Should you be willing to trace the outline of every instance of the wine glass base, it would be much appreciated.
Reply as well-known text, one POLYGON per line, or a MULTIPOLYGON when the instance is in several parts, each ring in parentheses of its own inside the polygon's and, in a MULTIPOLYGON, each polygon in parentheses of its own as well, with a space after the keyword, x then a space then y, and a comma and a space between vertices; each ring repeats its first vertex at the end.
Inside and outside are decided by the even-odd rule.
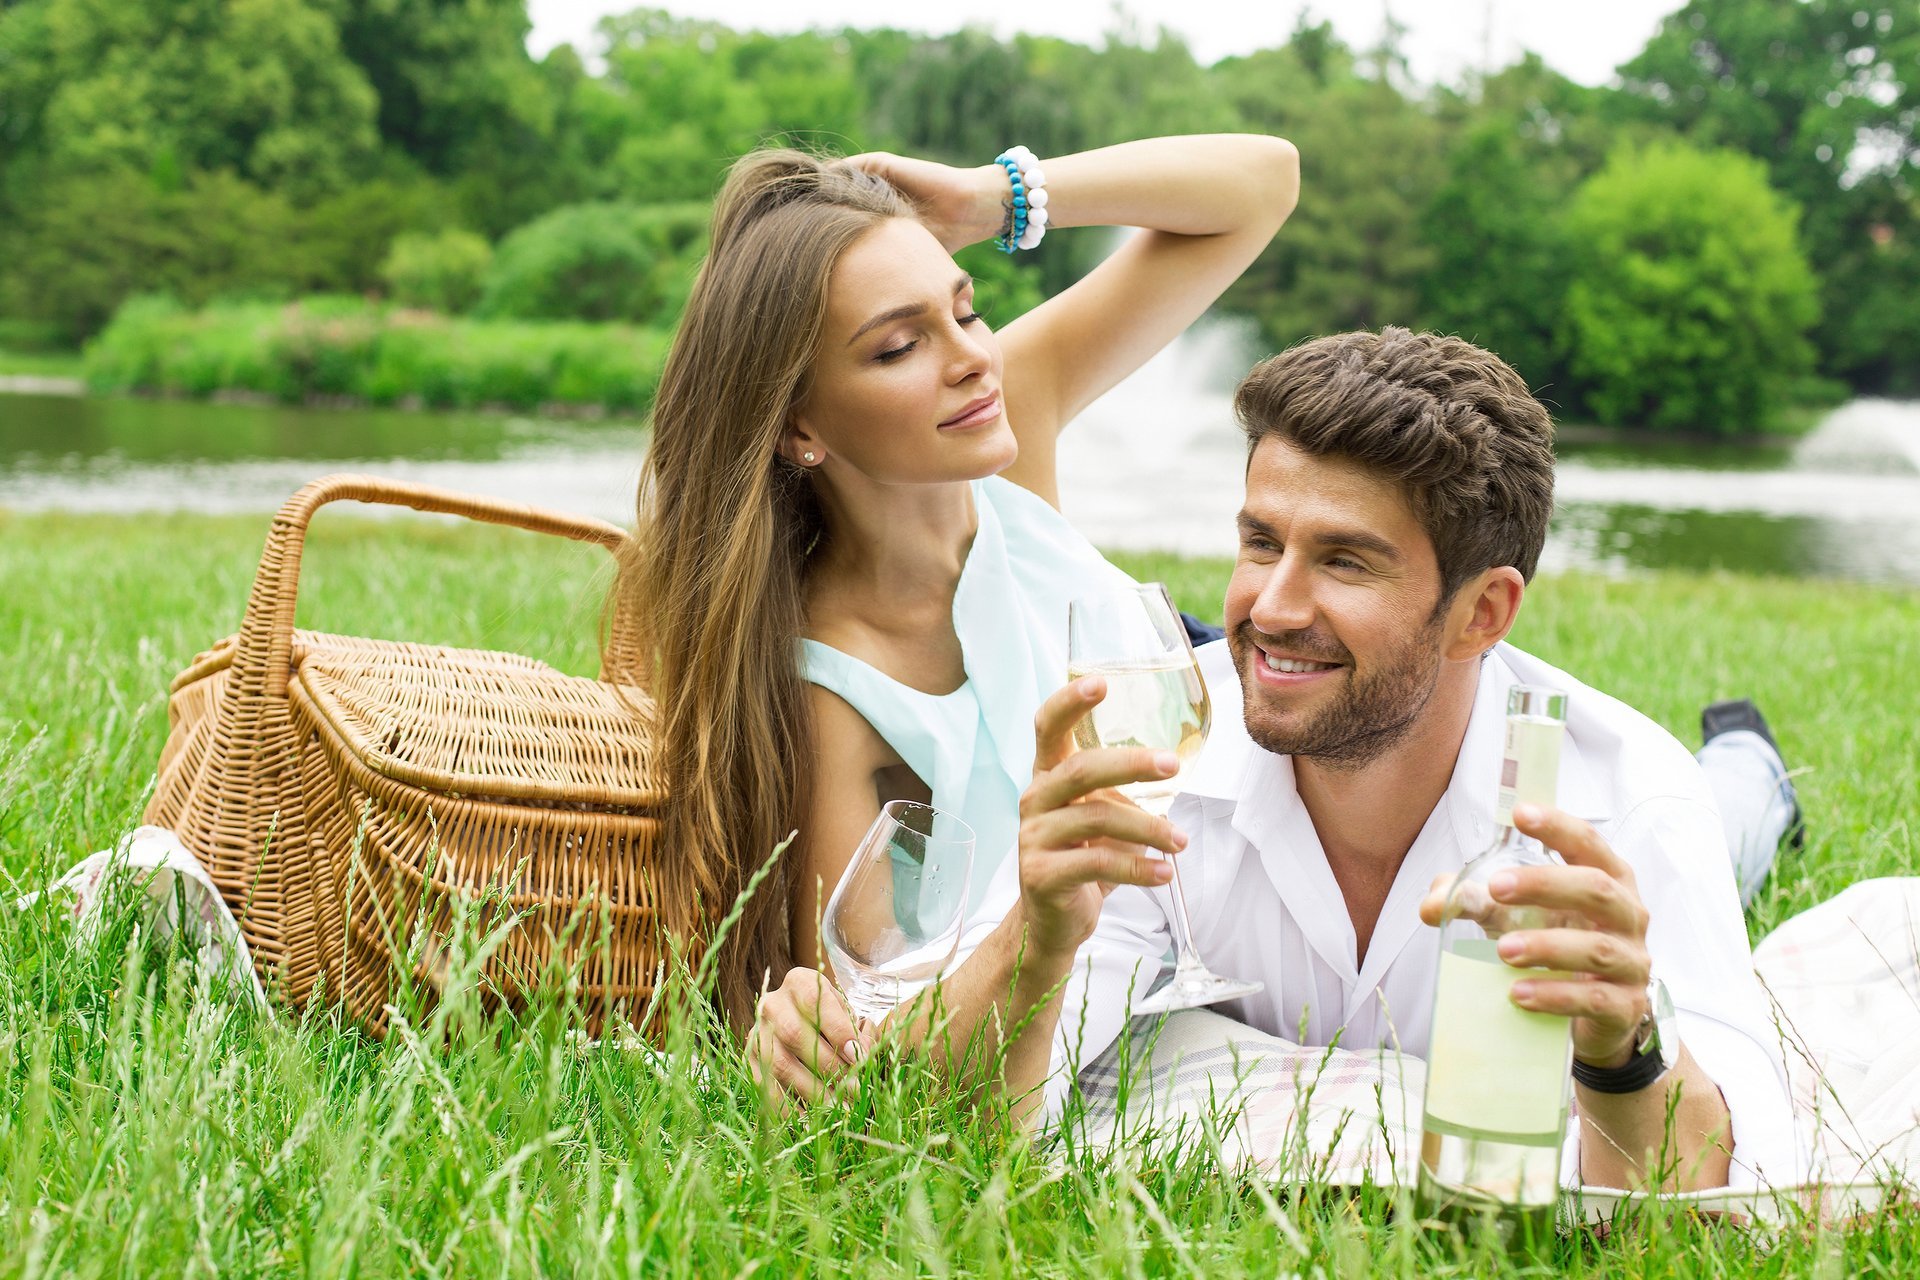
POLYGON ((1202 969, 1183 974, 1177 971, 1166 985, 1132 1004, 1131 1013, 1138 1015, 1161 1014, 1183 1009, 1202 1007, 1255 994, 1264 990, 1264 983, 1254 980, 1224 978, 1202 969))

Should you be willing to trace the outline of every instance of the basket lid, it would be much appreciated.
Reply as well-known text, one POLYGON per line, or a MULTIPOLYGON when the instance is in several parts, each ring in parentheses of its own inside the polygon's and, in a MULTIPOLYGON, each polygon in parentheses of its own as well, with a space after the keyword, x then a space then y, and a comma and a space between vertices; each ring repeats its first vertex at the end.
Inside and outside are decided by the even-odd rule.
POLYGON ((448 795, 508 802, 562 804, 592 809, 659 810, 666 797, 665 767, 658 748, 654 703, 643 689, 568 675, 519 655, 389 642, 358 650, 317 650, 300 663, 291 691, 368 770, 395 781, 448 795))

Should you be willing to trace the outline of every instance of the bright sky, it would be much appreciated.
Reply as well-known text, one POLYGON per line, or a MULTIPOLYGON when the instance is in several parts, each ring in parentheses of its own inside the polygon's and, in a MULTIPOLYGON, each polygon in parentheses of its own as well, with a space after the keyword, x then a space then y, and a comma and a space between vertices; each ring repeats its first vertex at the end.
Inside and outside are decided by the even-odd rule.
MULTIPOLYGON (((1403 44, 1415 77, 1426 83, 1456 83, 1464 70, 1502 67, 1530 48, 1568 77, 1586 84, 1606 83, 1615 67, 1638 51, 1665 14, 1679 8, 1683 0, 1612 0, 1600 5, 1561 0, 1126 0, 1123 12, 1147 34, 1164 25, 1179 34, 1202 62, 1284 42, 1303 10, 1316 20, 1329 17, 1341 38, 1360 48, 1376 42, 1388 11, 1408 30, 1403 44)), ((986 25, 1002 36, 1018 31, 1055 34, 1093 45, 1116 24, 1114 0, 951 0, 939 5, 902 4, 897 0, 644 0, 681 16, 711 18, 741 29, 792 31, 814 26, 892 27, 944 34, 970 23, 986 25)), ((587 55, 597 53, 592 30, 600 17, 637 8, 643 0, 531 0, 531 49, 537 57, 559 43, 573 43, 587 55)))

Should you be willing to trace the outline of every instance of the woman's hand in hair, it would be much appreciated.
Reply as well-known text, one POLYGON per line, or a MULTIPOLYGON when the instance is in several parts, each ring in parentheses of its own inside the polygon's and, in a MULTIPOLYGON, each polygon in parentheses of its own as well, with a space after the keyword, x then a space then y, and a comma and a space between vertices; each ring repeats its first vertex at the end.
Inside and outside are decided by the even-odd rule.
POLYGON ((842 163, 882 177, 914 203, 924 224, 949 253, 1000 233, 1010 188, 1006 173, 997 163, 966 169, 884 152, 869 152, 847 158, 842 163))
POLYGON ((868 1054, 877 1032, 859 1027, 844 998, 824 974, 809 968, 792 968, 777 989, 762 994, 747 1045, 748 1065, 770 1106, 781 1112, 793 1099, 805 1104, 824 1102, 853 1083, 849 1073, 868 1054))

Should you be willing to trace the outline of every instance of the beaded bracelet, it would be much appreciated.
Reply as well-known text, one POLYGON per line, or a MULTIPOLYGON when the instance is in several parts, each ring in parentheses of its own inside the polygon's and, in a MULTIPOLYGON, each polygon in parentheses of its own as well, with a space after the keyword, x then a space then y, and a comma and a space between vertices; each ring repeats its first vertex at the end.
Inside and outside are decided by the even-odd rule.
POLYGON ((1022 145, 1009 148, 994 160, 1006 171, 1011 185, 1011 196, 1005 207, 1008 215, 994 244, 1010 255, 1017 249, 1031 250, 1039 245, 1046 231, 1049 217, 1047 211, 1048 195, 1045 189, 1045 175, 1034 152, 1022 145))

